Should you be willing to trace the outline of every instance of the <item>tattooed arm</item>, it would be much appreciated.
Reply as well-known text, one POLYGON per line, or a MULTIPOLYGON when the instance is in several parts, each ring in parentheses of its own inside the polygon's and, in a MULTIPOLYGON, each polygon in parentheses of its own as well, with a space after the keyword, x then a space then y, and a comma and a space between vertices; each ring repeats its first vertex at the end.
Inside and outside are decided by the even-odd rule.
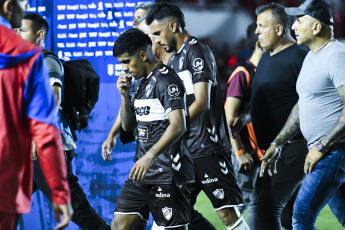
MULTIPOLYGON (((328 133, 321 141, 321 142, 326 150, 330 149, 334 144, 338 143, 338 141, 344 138, 345 134, 345 107, 344 107, 339 116, 336 122, 333 127, 328 133)), ((304 171, 307 175, 307 173, 311 173, 316 163, 319 162, 324 155, 325 154, 317 150, 315 146, 314 146, 310 151, 307 156, 305 162, 304 171)), ((343 104, 345 105, 345 85, 343 85, 339 87, 338 86, 337 91, 343 104)))
POLYGON ((143 179, 148 170, 151 166, 154 158, 177 141, 179 140, 182 135, 186 132, 187 128, 186 129, 185 111, 182 109, 177 109, 168 113, 168 118, 170 123, 169 125, 159 140, 151 148, 144 156, 139 159, 133 167, 130 173, 129 177, 136 181, 144 180, 143 179))
POLYGON ((287 142, 289 140, 294 136, 300 131, 299 112, 298 103, 296 103, 296 104, 293 108, 285 124, 280 132, 277 136, 272 143, 274 143, 267 149, 263 158, 261 158, 262 161, 260 175, 261 178, 264 174, 266 168, 267 166, 268 172, 271 177, 272 173, 272 172, 276 174, 277 172, 276 167, 276 163, 280 155, 281 149, 287 142))

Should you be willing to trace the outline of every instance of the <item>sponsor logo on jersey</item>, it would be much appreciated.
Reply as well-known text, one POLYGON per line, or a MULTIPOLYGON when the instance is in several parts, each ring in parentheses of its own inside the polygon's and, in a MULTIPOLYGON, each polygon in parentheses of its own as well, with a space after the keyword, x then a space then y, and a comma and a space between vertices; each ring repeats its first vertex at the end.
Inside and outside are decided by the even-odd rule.
POLYGON ((179 60, 179 69, 182 70, 183 65, 184 61, 184 57, 181 57, 179 60))
POLYGON ((139 126, 137 130, 138 130, 138 134, 139 140, 143 141, 148 140, 148 128, 143 126, 139 126))
POLYGON ((150 113, 150 106, 145 106, 141 107, 135 107, 134 109, 136 113, 136 115, 142 116, 147 115, 151 114, 150 113))
POLYGON ((170 220, 172 216, 172 208, 164 207, 166 208, 162 208, 162 212, 165 218, 165 219, 170 220))
POLYGON ((218 182, 218 178, 209 178, 207 174, 205 172, 205 177, 206 179, 201 181, 203 185, 204 184, 209 184, 213 183, 218 182))
POLYGON ((146 97, 148 97, 152 91, 153 87, 150 83, 149 85, 146 86, 145 93, 146 97))
POLYGON ((175 84, 171 84, 168 88, 168 94, 173 97, 175 97, 179 96, 180 92, 179 93, 179 89, 175 84))
POLYGON ((228 169, 225 162, 219 162, 219 163, 221 167, 221 171, 223 174, 227 174, 228 173, 228 169))
POLYGON ((213 191, 213 195, 217 198, 220 199, 224 199, 224 190, 222 189, 215 189, 217 190, 213 191))
POLYGON ((195 58, 197 59, 194 59, 193 64, 193 70, 197 72, 201 72, 202 71, 204 67, 204 63, 203 59, 199 58, 195 58))

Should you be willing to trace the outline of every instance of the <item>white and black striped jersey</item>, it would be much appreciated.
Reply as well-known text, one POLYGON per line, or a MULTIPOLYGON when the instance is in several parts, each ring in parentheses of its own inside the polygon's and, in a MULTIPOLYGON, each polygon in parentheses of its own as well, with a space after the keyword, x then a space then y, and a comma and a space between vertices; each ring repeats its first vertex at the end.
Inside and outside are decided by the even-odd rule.
POLYGON ((172 55, 168 63, 168 65, 176 71, 183 82, 185 86, 187 94, 187 104, 188 108, 195 100, 194 93, 194 84, 201 82, 209 82, 211 85, 210 109, 190 124, 190 133, 187 141, 187 145, 191 153, 193 158, 208 156, 214 154, 222 154, 230 151, 231 148, 225 115, 223 102, 220 88, 217 82, 217 69, 215 59, 211 51, 208 46, 194 37, 189 37, 180 49, 172 55))
MULTIPOLYGON (((183 109, 187 114, 185 99, 185 89, 183 84, 174 70, 164 64, 159 64, 148 76, 139 80, 136 90, 132 98, 132 103, 136 117, 137 122, 138 140, 138 146, 137 150, 139 159, 161 138, 169 124, 168 113, 177 109, 183 109)), ((178 184, 192 183, 194 180, 194 171, 193 162, 186 144, 184 135, 180 140, 154 158, 151 168, 148 171, 142 183, 153 184, 171 184, 173 180, 178 184)))

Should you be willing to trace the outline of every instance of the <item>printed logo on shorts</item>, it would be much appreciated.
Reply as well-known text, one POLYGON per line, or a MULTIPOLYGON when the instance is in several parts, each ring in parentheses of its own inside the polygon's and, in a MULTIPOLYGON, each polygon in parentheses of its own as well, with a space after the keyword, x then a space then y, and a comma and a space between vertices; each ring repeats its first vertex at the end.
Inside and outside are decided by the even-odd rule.
POLYGON ((168 88, 168 94, 173 97, 175 97, 179 96, 180 93, 178 88, 175 84, 171 84, 168 88))
POLYGON ((204 62, 201 58, 197 58, 195 59, 194 59, 193 63, 193 67, 194 71, 199 72, 201 72, 203 70, 204 66, 204 62))
POLYGON ((219 162, 219 163, 221 167, 221 171, 223 174, 227 174, 228 172, 228 170, 225 162, 219 162))
POLYGON ((220 199, 224 199, 224 190, 222 189, 215 189, 217 190, 213 191, 213 195, 217 198, 220 199))
POLYGON ((184 59, 184 57, 181 57, 179 60, 179 69, 182 70, 184 59))
POLYGON ((165 192, 164 194, 161 188, 162 187, 158 187, 157 191, 160 193, 157 193, 154 195, 158 198, 169 198, 171 196, 170 193, 165 194, 165 192))
POLYGON ((152 91, 153 90, 153 86, 150 84, 146 86, 145 93, 146 97, 148 97, 152 91))
POLYGON ((204 184, 209 184, 213 183, 218 182, 218 178, 209 178, 209 177, 205 172, 205 176, 203 176, 207 179, 201 181, 203 185, 204 184))
POLYGON ((165 218, 165 219, 170 220, 172 216, 172 208, 164 207, 166 208, 162 208, 162 212, 165 218))

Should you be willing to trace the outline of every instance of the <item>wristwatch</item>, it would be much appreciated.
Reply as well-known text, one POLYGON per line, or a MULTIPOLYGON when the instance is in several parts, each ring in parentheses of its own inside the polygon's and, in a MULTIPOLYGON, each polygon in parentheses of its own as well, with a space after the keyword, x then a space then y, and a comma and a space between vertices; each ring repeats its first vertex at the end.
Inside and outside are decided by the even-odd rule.
POLYGON ((323 144, 320 142, 318 142, 315 146, 317 150, 325 154, 328 150, 325 149, 323 144))

